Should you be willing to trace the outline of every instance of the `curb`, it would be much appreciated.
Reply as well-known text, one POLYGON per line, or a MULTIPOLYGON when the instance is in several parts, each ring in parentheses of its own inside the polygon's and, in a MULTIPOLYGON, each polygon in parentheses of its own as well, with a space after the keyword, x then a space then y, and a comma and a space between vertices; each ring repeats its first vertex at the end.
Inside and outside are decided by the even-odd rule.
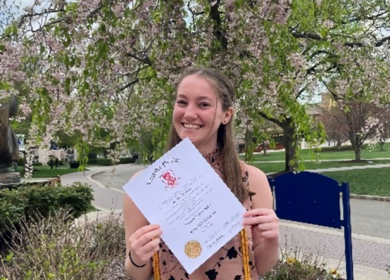
MULTIPOLYGON (((279 223, 281 226, 299 229, 307 231, 309 231, 322 234, 327 234, 335 236, 343 237, 344 239, 344 233, 335 229, 318 226, 315 225, 292 222, 293 221, 280 220, 279 223)), ((390 239, 386 239, 382 238, 369 236, 360 234, 352 233, 352 238, 368 242, 374 242, 376 243, 390 245, 390 239)))
POLYGON ((386 202, 390 202, 390 197, 373 196, 369 195, 364 195, 350 194, 350 198, 354 199, 369 200, 382 201, 386 202))
POLYGON ((100 172, 93 173, 87 176, 87 180, 88 180, 94 183, 99 187, 105 189, 107 189, 115 191, 120 193, 122 194, 126 193, 122 190, 114 187, 108 187, 104 185, 100 182, 94 179, 93 178, 92 176, 102 173, 106 172, 104 171, 98 171, 100 172))

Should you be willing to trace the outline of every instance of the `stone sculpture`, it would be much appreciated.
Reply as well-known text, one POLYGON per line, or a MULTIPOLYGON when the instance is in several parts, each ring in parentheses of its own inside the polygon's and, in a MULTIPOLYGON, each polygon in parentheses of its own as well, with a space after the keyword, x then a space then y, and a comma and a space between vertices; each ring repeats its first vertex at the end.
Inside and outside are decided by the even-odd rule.
POLYGON ((14 96, 9 102, 0 106, 0 184, 20 183, 20 174, 17 172, 13 172, 8 169, 12 164, 17 162, 19 154, 18 148, 18 144, 17 139, 15 134, 10 126, 10 118, 16 116, 17 110, 17 101, 14 96))

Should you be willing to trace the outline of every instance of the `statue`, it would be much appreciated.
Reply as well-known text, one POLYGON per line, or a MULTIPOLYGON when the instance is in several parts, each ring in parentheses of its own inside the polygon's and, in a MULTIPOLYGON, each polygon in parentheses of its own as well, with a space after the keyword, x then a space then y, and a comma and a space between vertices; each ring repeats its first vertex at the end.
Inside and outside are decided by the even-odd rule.
POLYGON ((18 144, 17 139, 10 125, 9 118, 16 116, 17 110, 17 101, 14 96, 7 104, 0 106, 0 184, 20 183, 20 174, 17 172, 11 172, 9 169, 10 166, 16 164, 19 156, 18 144))

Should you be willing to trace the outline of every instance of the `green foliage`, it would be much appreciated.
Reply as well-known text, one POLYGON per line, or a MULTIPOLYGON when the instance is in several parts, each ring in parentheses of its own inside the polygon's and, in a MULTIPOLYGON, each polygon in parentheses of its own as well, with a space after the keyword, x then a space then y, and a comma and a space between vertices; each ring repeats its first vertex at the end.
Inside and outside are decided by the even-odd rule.
POLYGON ((301 252, 297 249, 286 252, 286 250, 282 250, 282 256, 281 260, 277 263, 273 270, 267 274, 264 278, 266 280, 299 280, 303 279, 308 280, 315 280, 319 279, 326 280, 338 280, 342 279, 340 275, 336 269, 327 270, 325 266, 325 262, 317 256, 310 254, 305 254, 301 252))
POLYGON ((23 157, 19 157, 17 163, 18 166, 20 166, 24 167, 25 163, 25 159, 23 157))
POLYGON ((112 160, 111 160, 107 158, 97 158, 96 160, 96 164, 102 166, 109 166, 113 165, 113 164, 112 160))
POLYGON ((78 168, 79 171, 83 171, 87 170, 85 168, 88 161, 89 147, 88 143, 79 139, 80 140, 76 143, 75 147, 78 153, 78 155, 77 160, 80 164, 78 168))
POLYGON ((50 158, 48 162, 48 167, 49 165, 51 169, 55 168, 53 167, 58 168, 60 164, 58 158, 54 156, 50 156, 50 158))
POLYGON ((69 187, 54 187, 39 185, 18 188, 13 190, 5 189, 0 189, 0 213, 6 213, 1 215, 0 216, 0 233, 4 233, 9 226, 18 224, 21 220, 21 218, 25 216, 27 221, 33 219, 35 214, 38 213, 44 217, 48 217, 52 213, 57 211, 61 208, 68 206, 72 207, 72 215, 76 218, 80 216, 84 213, 91 207, 91 203, 93 199, 92 190, 89 186, 80 183, 76 183, 69 187))
POLYGON ((31 221, 23 220, 21 230, 13 230, 10 250, 0 252, 0 279, 15 280, 26 279, 56 279, 60 280, 77 279, 92 279, 101 280, 113 277, 112 264, 122 266, 125 253, 125 247, 123 242, 125 238, 123 225, 120 219, 112 216, 102 222, 98 220, 85 220, 73 222, 73 215, 65 209, 61 210, 46 217, 40 216, 38 220, 31 221))
POLYGON ((120 160, 120 164, 134 163, 137 161, 132 157, 128 157, 126 158, 122 158, 118 159, 120 160))

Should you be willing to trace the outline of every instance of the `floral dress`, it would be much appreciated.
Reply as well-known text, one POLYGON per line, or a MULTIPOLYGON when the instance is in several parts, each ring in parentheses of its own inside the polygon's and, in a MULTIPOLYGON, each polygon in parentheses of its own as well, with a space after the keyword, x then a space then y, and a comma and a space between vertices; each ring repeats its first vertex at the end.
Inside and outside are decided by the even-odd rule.
MULTIPOLYGON (((190 275, 186 271, 174 255, 163 241, 160 244, 159 256, 160 262, 161 280, 183 280, 187 279, 194 280, 237 280, 244 279, 241 249, 240 233, 239 233, 226 244, 190 275)), ((249 265, 251 272, 251 280, 258 280, 258 274, 255 265, 251 230, 248 226, 246 228, 249 246, 249 265)), ((218 174, 223 178, 223 173, 220 155, 217 149, 205 157, 206 159, 218 174)), ((242 164, 243 174, 242 178, 245 185, 249 188, 249 175, 243 162, 242 164)), ((244 201, 243 205, 247 210, 252 209, 252 200, 249 198, 244 201)))

